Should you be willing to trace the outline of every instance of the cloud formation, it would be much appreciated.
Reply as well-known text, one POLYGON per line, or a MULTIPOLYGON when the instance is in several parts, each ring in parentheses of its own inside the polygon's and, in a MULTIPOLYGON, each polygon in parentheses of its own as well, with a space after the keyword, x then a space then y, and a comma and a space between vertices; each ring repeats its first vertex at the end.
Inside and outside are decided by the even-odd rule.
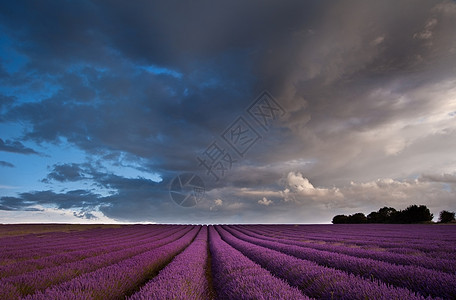
POLYGON ((0 161, 0 166, 5 167, 13 168, 14 166, 14 165, 8 162, 4 161, 0 161))
POLYGON ((85 179, 82 168, 77 164, 73 163, 71 164, 62 164, 54 165, 52 171, 48 174, 47 178, 43 179, 45 182, 49 182, 51 180, 60 181, 58 182, 72 181, 76 181, 85 179))
POLYGON ((23 145, 21 142, 17 141, 6 140, 0 139, 0 151, 11 152, 11 153, 30 154, 39 154, 36 151, 23 145))
POLYGON ((266 206, 268 206, 274 203, 273 202, 272 200, 269 200, 265 197, 264 197, 260 200, 258 200, 258 204, 266 206))

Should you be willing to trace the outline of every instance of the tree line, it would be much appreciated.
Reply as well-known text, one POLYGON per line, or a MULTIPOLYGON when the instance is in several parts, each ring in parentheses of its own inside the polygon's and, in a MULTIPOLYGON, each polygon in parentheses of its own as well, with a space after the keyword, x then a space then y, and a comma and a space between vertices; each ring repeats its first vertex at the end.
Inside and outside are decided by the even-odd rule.
MULTIPOLYGON (((357 213, 350 215, 337 215, 333 217, 332 222, 334 224, 353 224, 374 223, 397 224, 404 224, 421 223, 432 222, 433 215, 425 205, 411 205, 403 210, 397 210, 391 207, 384 207, 376 211, 371 212, 367 216, 363 213, 357 213)), ((445 210, 439 213, 439 223, 446 223, 455 222, 455 212, 450 212, 445 210)))

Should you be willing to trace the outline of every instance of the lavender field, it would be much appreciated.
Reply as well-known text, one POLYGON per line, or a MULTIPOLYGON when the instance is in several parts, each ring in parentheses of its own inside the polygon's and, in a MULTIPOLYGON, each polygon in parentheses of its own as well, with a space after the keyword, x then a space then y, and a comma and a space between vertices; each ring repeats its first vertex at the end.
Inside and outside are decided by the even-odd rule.
POLYGON ((8 225, 0 226, 0 299, 235 299, 456 299, 456 226, 434 225, 368 225, 218 225, 214 226, 186 225, 8 225))

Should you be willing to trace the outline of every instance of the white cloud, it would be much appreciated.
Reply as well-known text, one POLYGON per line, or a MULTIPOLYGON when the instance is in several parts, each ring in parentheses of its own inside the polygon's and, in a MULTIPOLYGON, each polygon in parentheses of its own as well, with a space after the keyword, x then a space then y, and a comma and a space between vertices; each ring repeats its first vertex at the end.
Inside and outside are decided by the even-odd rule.
POLYGON ((252 188, 239 188, 238 190, 234 189, 233 190, 235 193, 241 197, 246 196, 263 196, 274 197, 281 196, 281 195, 280 191, 252 188))
MULTIPOLYGON (((90 211, 94 218, 90 219, 77 218, 78 213, 70 209, 60 209, 38 205, 34 208, 39 209, 39 211, 6 211, 0 210, 0 219, 2 223, 48 223, 51 219, 53 223, 81 223, 108 224, 125 223, 115 219, 107 217, 99 211, 90 211)), ((148 223, 154 223, 153 221, 148 223)))
POLYGON ((456 189, 452 188, 448 188, 448 184, 452 185, 456 180, 456 176, 448 174, 440 175, 423 175, 420 179, 404 180, 385 178, 369 181, 350 182, 352 183, 338 187, 314 187, 312 183, 300 173, 290 172, 286 178, 286 188, 280 193, 283 200, 282 205, 290 204, 313 210, 344 210, 348 212, 363 212, 367 213, 385 206, 391 206, 399 209, 403 209, 412 204, 422 204, 427 205, 436 213, 443 209, 448 209, 455 206, 452 203, 455 196, 456 189))
POLYGON ((373 181, 365 182, 353 182, 348 186, 342 189, 343 194, 354 206, 366 209, 375 209, 386 205, 394 207, 398 209, 402 209, 412 204, 421 204, 428 205, 432 211, 437 212, 443 209, 454 207, 454 192, 446 188, 443 182, 431 182, 417 179, 413 180, 397 180, 385 178, 373 181))
POLYGON ((301 173, 297 172, 289 172, 286 180, 287 184, 287 188, 281 194, 287 196, 291 194, 290 191, 298 196, 305 197, 309 197, 315 199, 323 199, 332 198, 336 199, 343 198, 342 194, 338 188, 317 188, 312 185, 308 179, 304 177, 301 173))
POLYGON ((260 200, 258 200, 258 204, 268 206, 274 202, 271 200, 269 200, 265 197, 264 197, 260 200))
POLYGON ((212 201, 215 203, 209 207, 209 211, 216 210, 223 205, 223 200, 219 198, 212 201))
POLYGON ((395 155, 399 154, 402 150, 404 150, 407 144, 405 140, 402 138, 398 137, 394 139, 393 139, 386 144, 384 149, 386 154, 389 155, 395 155))

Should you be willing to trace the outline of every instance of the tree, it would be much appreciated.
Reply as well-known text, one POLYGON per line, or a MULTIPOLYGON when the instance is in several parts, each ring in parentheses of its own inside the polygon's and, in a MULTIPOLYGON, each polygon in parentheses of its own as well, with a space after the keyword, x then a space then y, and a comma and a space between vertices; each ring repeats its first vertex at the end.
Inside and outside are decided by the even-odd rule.
POLYGON ((349 223, 354 224, 356 224, 367 223, 367 219, 365 215, 362 213, 356 213, 354 214, 349 216, 348 219, 349 223))
POLYGON ((416 206, 418 205, 410 205, 412 206, 408 206, 405 210, 401 211, 397 214, 396 215, 395 221, 399 222, 400 223, 419 223, 432 221, 433 217, 433 214, 431 214, 429 209, 424 205, 416 206))
POLYGON ((348 223, 348 216, 344 215, 337 215, 333 217, 332 222, 334 224, 344 224, 348 223))
POLYGON ((395 209, 391 207, 383 207, 377 212, 371 212, 367 217, 367 222, 370 223, 392 223, 394 217, 397 213, 396 209, 395 209))
POLYGON ((370 223, 383 223, 380 216, 378 212, 372 212, 367 215, 367 222, 370 223))
MULTIPOLYGON (((356 213, 352 215, 336 215, 331 222, 334 224, 349 224, 372 223, 418 223, 431 222, 433 218, 433 215, 425 205, 411 205, 404 210, 398 211, 391 207, 383 207, 376 212, 372 212, 366 216, 362 213, 356 213)), ((444 220, 455 220, 455 213, 445 212, 444 216, 444 220)), ((442 211, 441 216, 442 217, 442 211)))
POLYGON ((381 217, 382 223, 390 223, 397 213, 396 209, 395 209, 391 207, 386 207, 386 206, 382 208, 378 212, 381 217))
POLYGON ((447 223, 455 221, 455 212, 451 212, 444 210, 440 212, 439 218, 439 222, 442 223, 447 223))

